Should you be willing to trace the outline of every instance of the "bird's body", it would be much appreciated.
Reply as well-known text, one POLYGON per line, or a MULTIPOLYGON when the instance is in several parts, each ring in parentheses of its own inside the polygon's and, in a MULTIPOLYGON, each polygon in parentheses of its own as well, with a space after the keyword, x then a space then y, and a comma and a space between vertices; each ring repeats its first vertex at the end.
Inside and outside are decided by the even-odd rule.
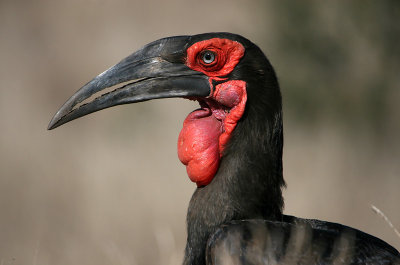
POLYGON ((356 265, 375 264, 380 265, 399 264, 399 254, 395 249, 383 241, 361 231, 340 224, 310 219, 303 219, 291 216, 283 216, 281 221, 270 221, 261 219, 232 221, 226 224, 221 225, 208 241, 206 254, 207 264, 219 265, 228 264, 263 264, 308 265, 312 264, 329 265, 337 264, 344 265, 356 265))
POLYGON ((209 33, 191 36, 181 36, 162 39, 149 44, 94 79, 71 97, 57 113, 49 125, 50 129, 92 112, 116 105, 168 97, 183 97, 199 101, 201 108, 194 111, 186 117, 178 142, 178 157, 186 167, 189 178, 198 185, 190 201, 187 218, 187 242, 183 265, 229 264, 400 264, 400 254, 393 248, 379 239, 349 227, 321 221, 301 219, 282 215, 283 201, 281 188, 285 185, 282 173, 282 160, 283 138, 281 94, 276 76, 271 65, 263 53, 255 44, 240 36, 228 33, 209 33), (130 82, 77 108, 79 103, 101 90, 124 82, 130 82))

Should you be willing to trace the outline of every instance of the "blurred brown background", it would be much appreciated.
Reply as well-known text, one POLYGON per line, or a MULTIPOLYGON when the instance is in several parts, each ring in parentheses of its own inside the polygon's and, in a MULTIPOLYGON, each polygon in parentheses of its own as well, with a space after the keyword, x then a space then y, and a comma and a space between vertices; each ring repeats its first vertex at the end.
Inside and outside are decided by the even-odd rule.
POLYGON ((0 264, 42 265, 53 264, 180 264, 183 256, 186 208, 195 185, 189 181, 176 155, 176 142, 184 117, 197 107, 195 103, 177 99, 163 100, 113 108, 75 121, 53 131, 46 131, 47 123, 62 103, 87 81, 150 41, 166 36, 218 31, 227 31, 244 35, 260 46, 269 57, 278 74, 284 99, 285 138, 284 173, 288 186, 284 193, 286 201, 285 213, 304 217, 335 221, 358 228, 381 238, 400 249, 400 240, 382 219, 372 212, 369 204, 374 204, 388 215, 396 227, 400 228, 400 73, 400 1, 346 1, 325 3, 316 0, 300 5, 288 0, 276 1, 194 1, 190 0, 154 1, 102 0, 34 1, 0 0, 0 264))

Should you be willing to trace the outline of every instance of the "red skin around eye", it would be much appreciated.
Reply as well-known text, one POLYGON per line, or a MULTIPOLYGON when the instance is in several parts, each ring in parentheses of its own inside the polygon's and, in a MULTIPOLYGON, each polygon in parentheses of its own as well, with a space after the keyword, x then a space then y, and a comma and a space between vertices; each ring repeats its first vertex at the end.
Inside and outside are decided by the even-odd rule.
POLYGON ((207 40, 201 41, 194 44, 187 49, 186 65, 192 69, 198 71, 202 72, 210 77, 220 77, 228 75, 232 71, 239 61, 243 56, 245 50, 243 46, 238 42, 227 39, 214 38, 207 40), (205 65, 200 61, 199 55, 203 50, 208 50, 212 51, 216 53, 216 61, 209 66, 205 65))
POLYGON ((203 101, 208 104, 200 109, 196 110, 189 114, 185 120, 178 139, 178 156, 181 161, 186 167, 189 178, 200 187, 207 185, 211 182, 217 172, 224 149, 229 140, 234 129, 237 123, 243 115, 247 98, 246 87, 246 82, 239 80, 230 80, 213 87, 212 80, 227 80, 225 76, 232 72, 244 54, 244 47, 238 42, 226 39, 215 38, 198 42, 187 49, 186 65, 192 69, 206 74, 209 78, 211 88, 211 95, 203 101), (214 52, 216 57, 213 63, 207 64, 202 61, 202 52, 208 50, 214 52))

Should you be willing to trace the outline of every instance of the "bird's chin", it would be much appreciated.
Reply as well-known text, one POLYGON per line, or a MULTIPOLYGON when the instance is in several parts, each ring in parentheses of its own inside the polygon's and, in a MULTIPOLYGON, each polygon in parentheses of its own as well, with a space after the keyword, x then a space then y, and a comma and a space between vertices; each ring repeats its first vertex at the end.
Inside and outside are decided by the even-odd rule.
POLYGON ((217 85, 211 96, 205 98, 193 97, 187 99, 199 101, 200 108, 193 111, 186 117, 178 139, 178 155, 180 160, 186 167, 189 178, 199 186, 204 186, 210 183, 218 170, 219 164, 225 147, 230 138, 237 123, 243 115, 247 98, 246 87, 246 83, 238 80, 234 80, 217 85))
POLYGON ((221 154, 219 148, 219 138, 224 131, 223 128, 223 118, 219 113, 221 108, 216 108, 216 103, 212 102, 212 99, 198 99, 200 106, 200 108, 193 111, 187 116, 183 124, 183 127, 179 135, 178 142, 178 155, 180 160, 186 167, 189 178, 199 186, 204 186, 210 183, 218 169, 221 154))

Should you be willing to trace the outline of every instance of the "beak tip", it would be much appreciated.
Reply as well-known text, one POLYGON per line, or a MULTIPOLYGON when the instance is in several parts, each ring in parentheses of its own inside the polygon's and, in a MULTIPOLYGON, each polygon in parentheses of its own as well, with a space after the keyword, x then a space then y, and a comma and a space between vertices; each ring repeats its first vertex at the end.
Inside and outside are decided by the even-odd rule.
POLYGON ((47 130, 52 130, 60 126, 66 122, 65 120, 65 116, 72 110, 73 106, 72 102, 71 104, 71 99, 69 99, 56 113, 52 118, 48 125, 47 130))
POLYGON ((57 127, 56 125, 55 127, 56 122, 52 119, 48 125, 47 130, 51 130, 57 127))
POLYGON ((62 123, 60 124, 61 119, 59 114, 59 113, 58 111, 51 120, 48 125, 47 130, 52 130, 60 126, 61 124, 62 126, 62 123))
POLYGON ((53 124, 49 124, 47 128, 47 130, 51 130, 54 129, 53 124))

